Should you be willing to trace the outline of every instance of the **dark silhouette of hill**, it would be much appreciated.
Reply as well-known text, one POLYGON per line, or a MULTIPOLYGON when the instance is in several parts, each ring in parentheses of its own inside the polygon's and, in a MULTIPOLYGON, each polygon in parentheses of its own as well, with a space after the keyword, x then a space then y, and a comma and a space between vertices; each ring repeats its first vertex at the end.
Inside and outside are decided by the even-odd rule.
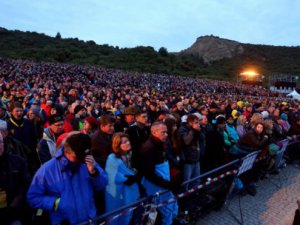
POLYGON ((111 46, 107 44, 99 45, 92 41, 83 41, 76 38, 62 38, 61 34, 57 33, 56 37, 52 37, 34 32, 24 32, 16 30, 12 31, 4 28, 0 28, 0 57, 4 58, 23 59, 29 59, 37 61, 92 65, 108 68, 114 68, 142 72, 158 73, 210 78, 219 79, 234 79, 238 73, 246 68, 256 68, 261 74, 283 73, 296 74, 300 74, 300 47, 282 47, 262 45, 243 44, 233 41, 211 36, 200 37, 191 47, 178 53, 169 53, 166 48, 162 47, 157 51, 152 47, 148 46, 138 46, 134 48, 122 48, 111 46))
POLYGON ((264 45, 244 44, 234 41, 220 38, 210 35, 212 36, 207 36, 199 37, 193 45, 187 49, 180 52, 180 55, 193 56, 212 66, 219 70, 220 74, 227 76, 238 73, 245 69, 250 68, 256 69, 259 73, 268 75, 273 74, 300 74, 300 46, 294 47, 278 46, 264 45))

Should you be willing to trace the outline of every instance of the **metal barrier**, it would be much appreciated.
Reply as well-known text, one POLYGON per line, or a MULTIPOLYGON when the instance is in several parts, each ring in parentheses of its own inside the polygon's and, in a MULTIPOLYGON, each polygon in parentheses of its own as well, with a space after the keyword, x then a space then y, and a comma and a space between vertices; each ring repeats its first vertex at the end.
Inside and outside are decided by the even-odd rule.
MULTIPOLYGON (((142 215, 146 215, 150 212, 146 208, 150 209, 153 204, 153 199, 170 191, 168 190, 158 192, 151 196, 145 197, 133 203, 126 205, 115 210, 101 215, 94 220, 95 221, 90 220, 77 225, 86 225, 93 224, 97 221, 104 221, 97 224, 105 224, 116 219, 117 218, 123 215, 125 215, 133 211, 139 207, 143 207, 147 211, 142 215)), ((214 183, 228 176, 233 175, 237 176, 238 171, 237 169, 233 169, 206 180, 206 181, 183 192, 166 201, 165 201, 153 206, 158 207, 163 206, 175 201, 201 189, 214 183)), ((228 163, 217 168, 207 172, 199 176, 189 180, 182 183, 181 187, 187 186, 186 185, 196 181, 212 175, 225 169, 232 166, 236 166, 243 161, 243 158, 237 159, 228 163)), ((289 137, 289 145, 295 143, 300 142, 300 135, 297 136, 289 137)))
MULTIPOLYGON (((88 221, 78 224, 81 225, 86 225, 95 223, 97 221, 104 221, 102 222, 98 223, 102 225, 114 220, 123 215, 125 215, 133 211, 139 207, 143 207, 144 209, 149 208, 149 206, 153 205, 153 199, 170 191, 169 190, 165 190, 157 193, 151 196, 146 197, 139 200, 133 203, 124 206, 120 208, 110 212, 103 214, 98 217, 93 221, 88 221)), ((187 196, 194 192, 212 184, 228 176, 233 175, 238 171, 235 170, 231 170, 216 176, 194 187, 189 189, 184 192, 177 195, 172 198, 168 199, 168 200, 155 205, 155 207, 161 207, 173 202, 180 198, 187 196)), ((181 184, 182 187, 187 184, 191 183, 196 180, 199 180, 203 178, 211 175, 221 171, 233 165, 236 165, 240 160, 238 159, 233 161, 219 167, 181 184)), ((142 215, 147 215, 147 211, 142 215)))

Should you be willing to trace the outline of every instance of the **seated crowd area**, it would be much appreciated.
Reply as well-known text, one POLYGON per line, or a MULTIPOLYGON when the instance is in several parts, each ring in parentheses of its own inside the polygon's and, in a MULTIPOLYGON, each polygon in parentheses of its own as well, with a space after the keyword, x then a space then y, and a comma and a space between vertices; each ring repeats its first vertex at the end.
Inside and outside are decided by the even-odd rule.
MULTIPOLYGON (((200 179, 185 185, 181 184, 254 151, 259 151, 259 157, 266 158, 255 170, 240 179, 247 187, 246 194, 256 195, 255 185, 256 181, 280 172, 287 163, 300 160, 299 144, 288 149, 285 155, 276 154, 281 147, 281 140, 300 135, 300 101, 287 98, 282 94, 272 92, 266 89, 229 82, 158 74, 141 73, 84 66, 5 59, 0 59, 0 211, 1 224, 77 224, 94 219, 99 216, 162 190, 169 191, 162 201, 172 198, 177 194, 199 184, 200 179), (38 216, 43 217, 40 222, 38 216)), ((160 224, 171 224, 184 209, 180 202, 175 201, 158 208, 160 224)), ((109 224, 142 224, 134 211, 110 221, 109 224)))

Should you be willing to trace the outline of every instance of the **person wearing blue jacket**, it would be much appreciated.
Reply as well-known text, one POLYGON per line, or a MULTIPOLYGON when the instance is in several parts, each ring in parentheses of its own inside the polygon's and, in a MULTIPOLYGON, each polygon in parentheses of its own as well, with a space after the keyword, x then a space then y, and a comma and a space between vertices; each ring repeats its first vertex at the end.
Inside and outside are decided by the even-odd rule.
POLYGON ((69 224, 76 224, 90 220, 94 220, 96 217, 96 210, 94 200, 94 190, 103 190, 107 184, 108 180, 107 175, 95 161, 92 155, 90 155, 91 141, 90 137, 86 134, 78 133, 72 133, 66 139, 62 148, 58 150, 54 158, 45 163, 36 173, 27 194, 27 200, 31 207, 48 211, 50 215, 51 223, 56 224, 68 223, 69 224))
MULTIPOLYGON (((118 132, 113 135, 112 141, 112 146, 113 152, 108 157, 105 169, 108 175, 109 181, 107 186, 105 195, 106 203, 106 212, 110 212, 115 210, 123 206, 127 205, 136 201, 139 199, 139 189, 138 182, 139 178, 135 170, 133 169, 131 161, 131 144, 129 140, 129 137, 126 133, 118 132)), ((119 224, 126 225, 130 224, 132 212, 125 215, 118 217, 109 223, 111 225, 115 225, 119 224)))

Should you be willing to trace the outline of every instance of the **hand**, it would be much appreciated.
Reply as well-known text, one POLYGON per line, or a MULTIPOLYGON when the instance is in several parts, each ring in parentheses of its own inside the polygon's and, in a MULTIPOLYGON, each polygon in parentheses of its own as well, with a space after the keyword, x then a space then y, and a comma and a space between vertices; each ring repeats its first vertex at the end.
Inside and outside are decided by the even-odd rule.
POLYGON ((87 166, 89 173, 93 175, 95 172, 95 166, 96 162, 93 156, 91 155, 87 155, 85 158, 85 162, 87 166))
POLYGON ((131 185, 137 182, 138 182, 138 176, 136 175, 125 175, 126 178, 127 176, 127 180, 123 183, 126 185, 131 185))

